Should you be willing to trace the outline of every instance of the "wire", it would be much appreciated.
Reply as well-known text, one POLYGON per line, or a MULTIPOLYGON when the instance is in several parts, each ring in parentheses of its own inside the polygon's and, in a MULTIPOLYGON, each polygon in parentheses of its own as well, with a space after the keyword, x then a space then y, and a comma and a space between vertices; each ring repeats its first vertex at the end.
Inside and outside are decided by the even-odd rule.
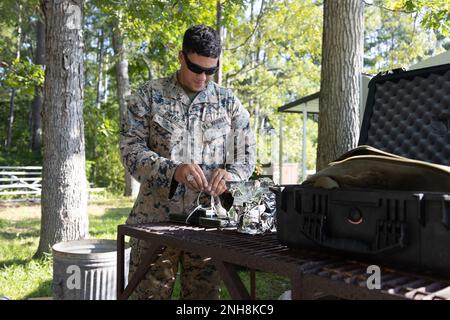
POLYGON ((197 198, 197 206, 190 212, 185 221, 186 225, 187 224, 189 219, 196 210, 202 208, 202 207, 199 202, 200 196, 203 193, 201 192, 200 192, 197 198))
POLYGON ((199 209, 210 210, 216 211, 215 205, 214 198, 212 195, 211 198, 210 204, 211 202, 210 208, 204 208, 200 203, 200 197, 203 193, 204 192, 199 192, 199 194, 197 198, 197 206, 190 212, 185 221, 186 225, 187 224, 189 219, 192 215, 193 213, 199 209))

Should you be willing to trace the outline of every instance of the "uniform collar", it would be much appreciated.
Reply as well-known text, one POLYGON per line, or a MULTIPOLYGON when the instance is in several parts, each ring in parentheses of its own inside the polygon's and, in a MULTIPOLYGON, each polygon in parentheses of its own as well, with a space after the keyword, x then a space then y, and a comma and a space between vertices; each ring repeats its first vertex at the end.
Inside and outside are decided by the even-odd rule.
MULTIPOLYGON (((192 104, 208 103, 217 104, 219 100, 216 87, 217 86, 213 81, 209 81, 206 88, 200 92, 198 94, 195 98, 192 104)), ((177 79, 177 72, 170 77, 170 88, 168 91, 169 96, 174 99, 179 100, 184 104, 189 105, 191 104, 191 102, 188 96, 177 79)))

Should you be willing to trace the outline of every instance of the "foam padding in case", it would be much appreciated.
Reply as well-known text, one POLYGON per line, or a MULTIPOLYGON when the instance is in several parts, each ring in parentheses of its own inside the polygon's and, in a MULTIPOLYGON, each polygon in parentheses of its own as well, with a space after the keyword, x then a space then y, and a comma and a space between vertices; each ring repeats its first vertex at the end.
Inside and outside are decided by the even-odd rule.
POLYGON ((359 143, 369 145, 385 151, 409 158, 450 166, 450 64, 374 77, 369 84, 369 93, 366 105, 359 143))

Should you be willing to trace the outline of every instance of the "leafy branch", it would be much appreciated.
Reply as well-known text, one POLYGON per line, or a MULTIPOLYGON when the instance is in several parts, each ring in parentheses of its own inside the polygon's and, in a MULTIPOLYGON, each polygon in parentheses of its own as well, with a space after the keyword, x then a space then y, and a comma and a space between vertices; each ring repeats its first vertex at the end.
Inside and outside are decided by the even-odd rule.
POLYGON ((262 0, 261 5, 260 11, 258 14, 255 25, 252 31, 249 35, 244 41, 244 42, 232 48, 224 48, 224 50, 233 51, 235 51, 240 48, 246 45, 251 38, 252 38, 259 26, 263 16, 265 3, 265 0, 262 0))

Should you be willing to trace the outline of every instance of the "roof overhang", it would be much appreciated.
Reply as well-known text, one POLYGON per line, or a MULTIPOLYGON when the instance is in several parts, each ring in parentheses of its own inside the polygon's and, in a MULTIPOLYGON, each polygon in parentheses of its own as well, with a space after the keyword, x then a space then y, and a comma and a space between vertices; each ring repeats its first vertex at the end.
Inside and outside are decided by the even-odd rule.
POLYGON ((278 112, 291 113, 302 113, 305 111, 309 113, 319 113, 319 96, 320 92, 316 92, 316 93, 303 97, 295 101, 289 103, 278 108, 278 112))

